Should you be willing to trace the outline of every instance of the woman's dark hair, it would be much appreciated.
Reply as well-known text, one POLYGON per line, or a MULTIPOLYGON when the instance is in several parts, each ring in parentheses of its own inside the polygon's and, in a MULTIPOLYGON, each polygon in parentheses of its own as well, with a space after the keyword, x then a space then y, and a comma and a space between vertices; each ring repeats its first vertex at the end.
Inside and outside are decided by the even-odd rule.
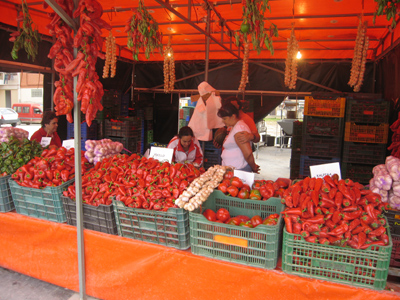
POLYGON ((237 97, 233 96, 230 96, 226 98, 223 98, 221 102, 222 106, 225 104, 233 102, 236 102, 237 103, 239 107, 238 106, 238 110, 242 110, 243 109, 243 105, 242 101, 238 100, 237 97))
POLYGON ((41 123, 42 127, 46 126, 44 125, 46 124, 50 124, 51 120, 53 120, 55 118, 59 119, 58 118, 58 117, 55 112, 51 111, 45 111, 43 115, 41 123))
POLYGON ((185 126, 183 127, 179 130, 178 137, 181 138, 184 136, 190 136, 194 137, 194 134, 192 130, 189 126, 185 126))
POLYGON ((226 117, 230 117, 235 114, 237 118, 238 116, 239 118, 239 111, 236 107, 236 106, 229 102, 222 105, 217 114, 220 118, 226 117))

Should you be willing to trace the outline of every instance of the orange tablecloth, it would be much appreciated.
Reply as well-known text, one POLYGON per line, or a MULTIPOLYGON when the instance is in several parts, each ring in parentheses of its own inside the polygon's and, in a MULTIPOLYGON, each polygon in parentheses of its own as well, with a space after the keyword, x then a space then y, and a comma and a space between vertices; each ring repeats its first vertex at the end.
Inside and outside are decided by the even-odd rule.
MULTIPOLYGON (((192 254, 188 251, 183 251, 93 231, 85 230, 86 293, 91 296, 103 299, 262 299, 289 299, 293 300, 308 299, 399 299, 400 295, 395 293, 359 288, 318 280, 289 275, 277 270, 266 270, 210 259, 192 254)), ((33 218, 12 212, 8 213, 0 213, 0 266, 79 292, 79 285, 77 251, 77 236, 75 227, 33 218)))

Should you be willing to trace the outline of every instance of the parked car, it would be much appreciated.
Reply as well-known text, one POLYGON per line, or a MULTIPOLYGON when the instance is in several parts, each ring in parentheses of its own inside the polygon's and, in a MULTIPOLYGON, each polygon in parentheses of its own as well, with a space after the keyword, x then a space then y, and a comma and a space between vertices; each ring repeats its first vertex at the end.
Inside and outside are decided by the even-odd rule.
POLYGON ((19 118, 18 113, 11 108, 0 108, 0 125, 5 124, 10 124, 14 127, 21 123, 19 118))
POLYGON ((12 105, 12 108, 17 112, 22 123, 30 124, 31 123, 40 123, 42 119, 43 114, 43 110, 41 105, 36 104, 24 103, 17 103, 12 105))

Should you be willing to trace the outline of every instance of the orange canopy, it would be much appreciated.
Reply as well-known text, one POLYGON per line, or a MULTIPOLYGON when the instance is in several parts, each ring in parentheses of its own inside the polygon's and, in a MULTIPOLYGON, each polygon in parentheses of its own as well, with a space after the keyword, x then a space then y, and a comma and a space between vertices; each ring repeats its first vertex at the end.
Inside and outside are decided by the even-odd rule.
MULTIPOLYGON (((338 0, 282 0, 276 1, 270 0, 271 13, 267 10, 265 14, 265 27, 267 31, 272 23, 276 25, 280 35, 273 38, 275 54, 272 56, 269 51, 264 50, 258 55, 253 49, 250 53, 250 59, 261 59, 265 60, 286 59, 287 53, 287 43, 293 23, 301 54, 304 59, 314 59, 323 60, 352 59, 354 55, 354 49, 358 26, 360 18, 368 23, 367 35, 369 39, 368 59, 373 59, 387 49, 400 38, 399 25, 392 33, 389 29, 390 22, 386 20, 386 16, 378 16, 373 24, 373 16, 377 9, 377 3, 373 0, 357 0, 352 1, 338 0)), ((172 45, 175 55, 175 60, 183 61, 188 60, 204 60, 206 56, 206 22, 209 14, 210 26, 210 47, 209 60, 222 60, 241 59, 243 55, 236 45, 234 35, 240 28, 242 21, 242 0, 222 0, 208 1, 174 0, 165 1, 159 0, 145 0, 144 3, 148 11, 157 22, 160 30, 164 34, 163 45, 167 45, 169 35, 172 39, 172 45)), ((112 25, 112 32, 116 39, 117 44, 121 46, 119 55, 132 60, 132 53, 127 47, 127 35, 124 31, 125 24, 138 6, 138 0, 99 0, 104 10, 102 19, 112 25)), ((28 2, 34 22, 38 27, 41 34, 50 35, 45 27, 51 20, 46 13, 52 12, 52 8, 43 9, 41 2, 30 0, 28 2)), ((2 2, 1 22, 10 25, 17 26, 16 18, 20 0, 0 0, 2 2)), ((163 57, 160 53, 156 52, 150 56, 150 61, 162 61, 163 57)), ((146 61, 142 51, 139 57, 139 61, 146 61)), ((103 37, 108 36, 108 31, 103 30, 103 37)))

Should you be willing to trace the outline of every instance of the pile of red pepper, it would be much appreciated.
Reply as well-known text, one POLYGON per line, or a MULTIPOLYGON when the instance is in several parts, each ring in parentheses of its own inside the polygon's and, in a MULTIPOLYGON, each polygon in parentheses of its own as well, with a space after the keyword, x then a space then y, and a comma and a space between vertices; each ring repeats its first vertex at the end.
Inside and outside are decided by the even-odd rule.
POLYGON ((241 179, 233 175, 233 171, 227 171, 224 176, 223 180, 218 186, 218 190, 222 191, 224 194, 229 195, 233 197, 237 197, 241 199, 262 200, 267 200, 272 197, 280 197, 283 193, 285 189, 289 187, 290 183, 290 179, 277 179, 275 182, 271 180, 255 180, 251 188, 249 185, 243 183, 241 179))
POLYGON ((358 249, 365 249, 373 245, 384 246, 389 243, 389 238, 386 232, 386 220, 381 213, 389 207, 386 203, 381 202, 381 196, 368 190, 361 184, 348 179, 340 179, 336 174, 332 176, 327 175, 322 178, 312 178, 308 177, 290 186, 283 194, 282 201, 287 207, 282 213, 284 217, 287 232, 301 235, 308 242, 347 247, 358 249))
POLYGON ((204 217, 208 220, 214 222, 223 223, 231 225, 241 226, 249 228, 254 228, 258 226, 258 225, 262 225, 273 226, 277 224, 279 219, 279 214, 272 214, 267 217, 263 220, 259 215, 254 216, 250 218, 250 217, 243 215, 239 215, 231 218, 229 211, 225 208, 221 208, 216 212, 210 209, 206 209, 203 213, 204 217))
MULTIPOLYGON (((75 176, 75 166, 74 148, 67 150, 63 146, 57 149, 55 148, 49 150, 45 149, 40 157, 36 157, 32 159, 26 164, 18 169, 11 177, 21 186, 39 189, 42 189, 47 187, 58 186, 74 178, 75 176)), ((81 151, 81 164, 82 172, 86 172, 92 165, 87 160, 84 156, 84 151, 81 151)))
MULTIPOLYGON (((205 169, 198 169, 191 164, 180 164, 182 163, 171 164, 168 162, 160 162, 156 159, 143 157, 137 154, 133 154, 129 156, 125 154, 119 154, 112 157, 104 159, 96 164, 93 169, 89 170, 82 178, 82 196, 83 202, 92 205, 97 206, 101 204, 110 205, 113 199, 121 201, 128 207, 149 209, 165 211, 171 207, 175 207, 174 201, 192 181, 202 173, 205 169)), ((71 199, 75 200, 75 184, 69 187, 63 194, 71 199)))

